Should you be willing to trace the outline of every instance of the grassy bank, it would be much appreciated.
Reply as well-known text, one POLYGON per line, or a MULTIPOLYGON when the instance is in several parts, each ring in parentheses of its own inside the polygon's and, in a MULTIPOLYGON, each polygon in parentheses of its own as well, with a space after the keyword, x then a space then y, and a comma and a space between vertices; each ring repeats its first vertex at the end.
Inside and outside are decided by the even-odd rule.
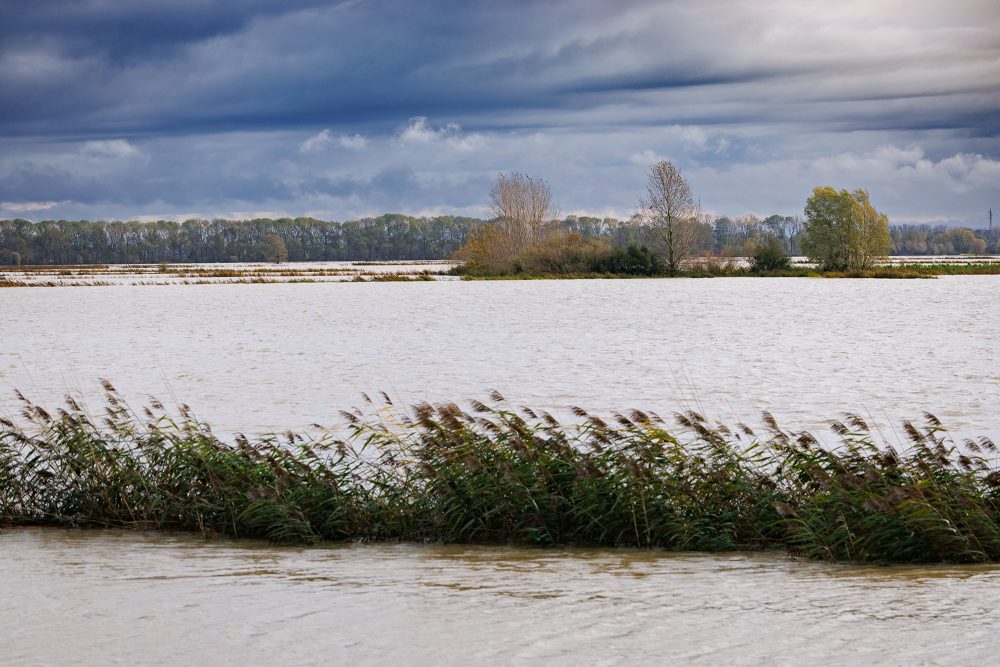
POLYGON ((309 544, 325 540, 392 540, 543 545, 572 544, 716 551, 776 548, 817 559, 898 562, 983 562, 1000 560, 1000 480, 994 444, 985 437, 956 448, 930 414, 921 428, 906 424, 907 447, 880 444, 860 417, 831 422, 838 445, 822 448, 810 434, 784 431, 766 415, 767 433, 713 426, 694 413, 675 416, 669 424, 655 415, 635 411, 615 416, 610 423, 576 409, 581 426, 565 426, 546 414, 507 406, 498 395, 492 407, 473 401, 467 410, 453 404, 380 409, 375 420, 360 412, 344 413, 351 426, 346 434, 286 435, 227 443, 185 411, 174 421, 157 405, 134 415, 108 384, 106 415, 93 418, 73 402, 56 415, 24 401, 23 420, 0 422, 0 525, 106 526, 182 530, 309 544))
MULTIPOLYGON (((816 269, 803 267, 772 271, 752 271, 748 269, 712 268, 697 268, 680 272, 675 278, 762 277, 766 278, 785 277, 816 278, 864 278, 887 279, 931 279, 940 274, 888 267, 869 270, 843 271, 823 271, 816 269)), ((465 274, 459 273, 466 280, 552 280, 668 278, 664 275, 649 276, 630 274, 598 273, 567 273, 465 274)), ((947 275, 956 275, 961 272, 948 272, 947 275)), ((965 272, 970 276, 976 272, 965 272)))
POLYGON ((931 263, 925 264, 901 264, 888 267, 893 270, 903 272, 905 271, 927 276, 950 275, 1000 275, 1000 258, 995 261, 964 264, 931 263))

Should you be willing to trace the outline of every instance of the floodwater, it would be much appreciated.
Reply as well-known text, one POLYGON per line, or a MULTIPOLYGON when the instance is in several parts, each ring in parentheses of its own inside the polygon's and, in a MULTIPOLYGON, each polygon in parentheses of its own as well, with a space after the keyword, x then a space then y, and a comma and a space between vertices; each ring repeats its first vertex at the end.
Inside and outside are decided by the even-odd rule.
MULTIPOLYGON (((168 404, 186 402, 220 434, 338 425, 337 410, 361 404, 361 392, 386 392, 399 403, 483 398, 494 387, 514 402, 562 413, 575 404, 600 414, 637 407, 662 413, 693 409, 725 422, 755 422, 765 408, 788 427, 823 430, 825 420, 850 410, 870 417, 891 441, 901 420, 932 410, 959 436, 984 434, 1000 441, 1000 276, 959 276, 928 280, 757 279, 265 284, 64 287, 0 289, 0 414, 16 416, 15 388, 49 407, 71 392, 96 411, 100 404, 99 378, 109 378, 135 407, 154 394, 168 404)), ((1000 611, 1000 567, 862 567, 797 561, 778 554, 670 554, 642 551, 412 545, 343 545, 304 549, 158 533, 17 529, 0 532, 0 628, 0 664, 208 664, 212 665, 355 664, 908 664, 992 664, 1000 611)))
POLYGON ((865 567, 796 561, 777 554, 681 555, 642 551, 412 545, 351 545, 293 549, 180 535, 49 529, 16 529, 0 533, 2 664, 120 665, 455 664, 578 664, 949 665, 992 664, 996 656, 996 628, 1000 620, 1000 568, 987 566, 865 567))
POLYGON ((825 421, 849 410, 871 418, 893 442, 903 419, 920 420, 924 409, 935 413, 955 434, 1000 436, 1000 276, 957 276, 926 280, 889 280, 722 278, 715 279, 279 284, 18 288, 0 291, 0 414, 17 415, 16 387, 41 405, 58 406, 68 391, 83 397, 93 410, 101 405, 98 378, 109 378, 136 408, 154 395, 167 404, 185 402, 220 434, 339 426, 338 410, 362 405, 361 393, 387 392, 398 404, 483 398, 495 388, 512 402, 559 412, 576 405, 600 414, 640 407, 662 415, 693 408, 723 422, 758 424, 760 411, 770 410, 786 428, 826 431, 825 421))

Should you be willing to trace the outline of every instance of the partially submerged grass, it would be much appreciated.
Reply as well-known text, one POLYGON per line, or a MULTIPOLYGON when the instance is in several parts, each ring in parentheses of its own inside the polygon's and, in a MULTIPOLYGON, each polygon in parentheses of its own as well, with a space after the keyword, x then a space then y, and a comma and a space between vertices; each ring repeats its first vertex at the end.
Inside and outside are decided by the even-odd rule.
MULTIPOLYGON (((686 269, 679 272, 676 277, 681 278, 754 277, 846 278, 889 279, 927 279, 942 275, 963 275, 1000 274, 1000 269, 991 265, 962 265, 958 266, 936 265, 917 265, 883 266, 865 270, 835 271, 825 271, 811 267, 793 266, 785 269, 766 271, 756 271, 747 267, 733 266, 726 263, 696 262, 686 269)), ((664 278, 667 276, 649 276, 629 274, 598 273, 498 274, 469 274, 456 270, 453 274, 462 276, 464 280, 524 280, 664 278)))
POLYGON ((414 282, 435 281, 434 274, 427 272, 423 272, 415 274, 390 273, 360 274, 354 277, 352 282, 414 282))
POLYGON ((138 285, 189 285, 258 284, 337 282, 397 282, 429 281, 445 272, 438 270, 425 269, 405 273, 381 272, 350 267, 310 266, 277 264, 227 267, 160 264, 156 265, 82 266, 70 267, 31 266, 0 267, 0 287, 104 286, 125 284, 138 285))
POLYGON ((608 279, 650 279, 650 276, 631 274, 597 273, 590 272, 582 273, 554 273, 532 274, 528 273, 506 274, 464 274, 460 272, 452 272, 452 275, 460 275, 463 280, 499 281, 516 280, 585 280, 608 279))
POLYGON ((23 399, 23 422, 0 421, 0 525, 112 526, 187 530, 305 544, 326 540, 391 540, 548 545, 564 544, 714 551, 779 548, 817 559, 898 562, 983 562, 1000 560, 1000 480, 993 443, 986 437, 955 446, 931 414, 923 427, 905 424, 909 441, 904 449, 879 442, 862 419, 853 415, 831 422, 838 444, 825 448, 810 434, 784 431, 766 414, 767 433, 711 425, 695 412, 675 416, 673 428, 654 414, 633 411, 606 421, 575 408, 581 426, 567 426, 545 413, 511 408, 496 394, 493 405, 420 404, 409 410, 385 407, 374 413, 344 413, 350 427, 343 433, 292 434, 224 442, 185 408, 172 420, 157 402, 141 416, 131 412, 108 383, 105 415, 94 418, 73 401, 55 415, 23 399))
POLYGON ((896 264, 886 268, 896 271, 916 273, 923 276, 952 275, 1000 275, 1000 260, 994 258, 990 261, 970 261, 970 263, 958 263, 896 264))

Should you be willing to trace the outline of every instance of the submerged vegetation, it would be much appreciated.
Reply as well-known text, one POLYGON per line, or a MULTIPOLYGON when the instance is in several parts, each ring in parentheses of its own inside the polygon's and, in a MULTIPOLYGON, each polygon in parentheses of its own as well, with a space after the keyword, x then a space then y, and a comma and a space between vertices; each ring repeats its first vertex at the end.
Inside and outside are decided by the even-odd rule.
POLYGON ((88 265, 66 266, 57 265, 17 267, 13 269, 0 268, 0 287, 104 286, 123 285, 209 285, 354 282, 398 282, 431 281, 447 272, 448 266, 429 262, 413 265, 407 263, 369 262, 362 266, 355 263, 338 265, 320 264, 290 265, 281 263, 244 265, 122 265, 116 266, 88 265))
POLYGON ((99 418, 72 401, 56 415, 23 399, 23 421, 0 420, 0 526, 37 525, 187 530, 302 544, 331 540, 394 540, 541 545, 592 545, 715 551, 779 548, 816 559, 897 562, 983 562, 1000 560, 1000 476, 995 445, 985 437, 956 446, 931 414, 923 427, 905 424, 907 445, 882 443, 860 416, 831 421, 838 443, 827 447, 808 433, 785 431, 765 413, 766 432, 712 425, 695 412, 675 415, 671 425, 652 413, 632 411, 607 421, 574 408, 581 426, 565 426, 547 413, 509 406, 495 393, 492 405, 420 404, 406 411, 387 404, 376 411, 343 413, 350 425, 344 433, 293 434, 224 442, 184 407, 175 420, 156 402, 141 415, 132 412, 107 382, 107 409, 99 418))

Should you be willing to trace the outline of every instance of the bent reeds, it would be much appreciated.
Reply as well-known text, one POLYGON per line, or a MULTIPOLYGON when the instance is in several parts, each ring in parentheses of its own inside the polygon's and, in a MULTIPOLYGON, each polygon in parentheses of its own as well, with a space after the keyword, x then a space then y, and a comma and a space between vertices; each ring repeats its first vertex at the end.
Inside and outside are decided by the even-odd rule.
POLYGON ((635 411, 605 420, 576 409, 579 426, 566 426, 547 413, 511 408, 496 394, 492 406, 474 401, 468 407, 422 404, 374 418, 363 412, 344 413, 350 425, 344 433, 292 434, 225 443, 185 408, 172 420, 157 402, 140 417, 106 384, 108 406, 99 420, 72 402, 55 416, 22 398, 24 421, 0 420, 0 525, 112 526, 187 530, 305 544, 326 540, 394 540, 549 545, 564 544, 714 551, 777 548, 819 559, 898 562, 979 562, 1000 560, 1000 479, 993 442, 986 438, 955 445, 930 414, 923 427, 906 424, 909 442, 899 450, 876 440, 863 420, 853 415, 832 423, 838 443, 826 448, 808 433, 785 432, 766 414, 767 434, 711 424, 694 412, 675 416, 676 431, 656 415, 635 411))

